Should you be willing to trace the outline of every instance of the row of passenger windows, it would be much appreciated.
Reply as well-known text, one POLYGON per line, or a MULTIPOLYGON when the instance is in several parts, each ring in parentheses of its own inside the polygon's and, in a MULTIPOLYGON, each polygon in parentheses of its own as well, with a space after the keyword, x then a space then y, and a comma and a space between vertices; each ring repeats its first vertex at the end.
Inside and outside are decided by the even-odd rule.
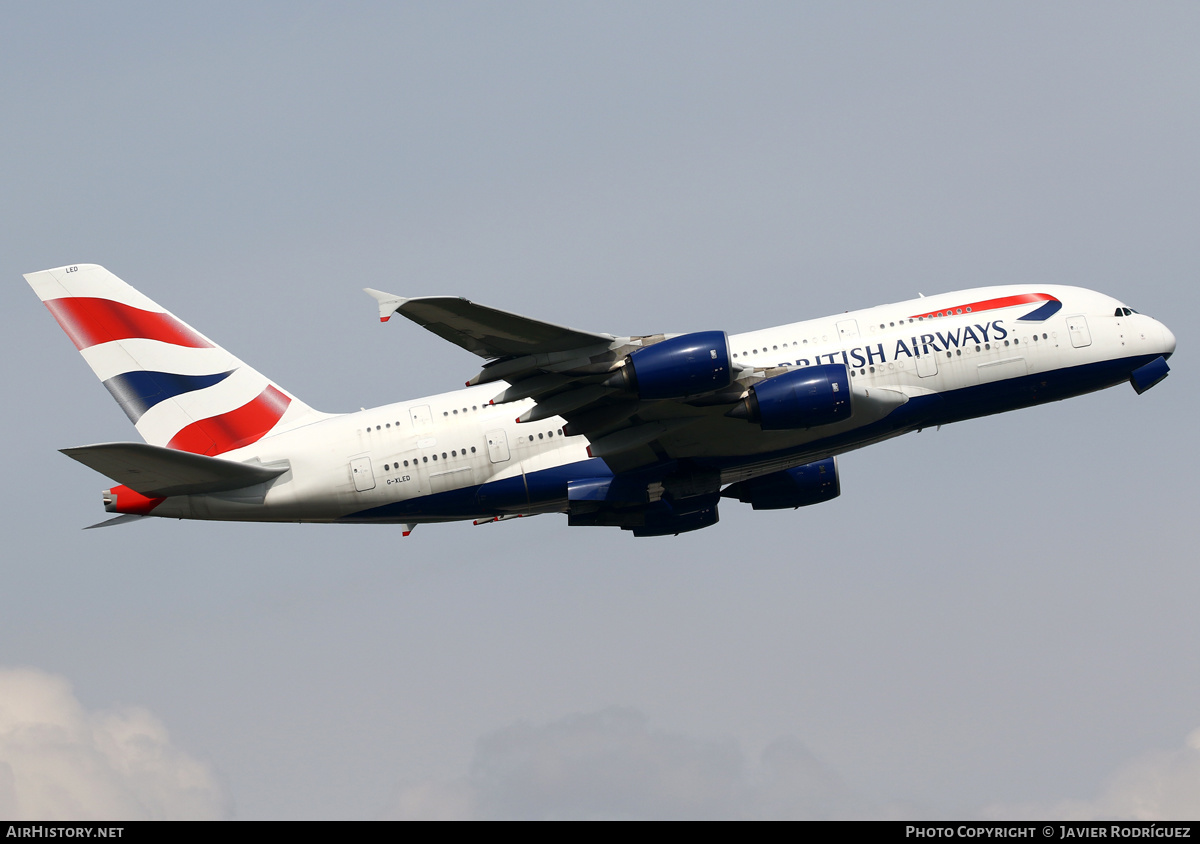
MULTIPOLYGON (((405 468, 417 465, 417 459, 398 461, 394 463, 384 463, 384 471, 400 470, 401 464, 405 468)), ((541 432, 536 435, 536 439, 540 440, 554 437, 556 433, 560 436, 564 436, 561 428, 556 431, 541 432)), ((438 462, 440 456, 436 452, 429 456, 425 456, 420 459, 421 463, 438 462)), ((452 450, 449 454, 441 452, 440 457, 443 461, 460 456, 459 450, 452 450)), ((468 448, 462 448, 460 454, 464 457, 468 455, 468 448)), ((469 454, 477 454, 476 447, 469 447, 469 454)), ((535 434, 527 436, 529 442, 535 441, 535 434)))
MULTIPOLYGON (((930 313, 916 318, 916 321, 922 321, 925 319, 930 319, 939 317, 959 315, 972 312, 972 307, 965 307, 967 308, 947 309, 944 311, 930 313)), ((909 318, 908 321, 910 323, 914 322, 914 318, 909 318)), ((880 327, 882 330, 885 326, 881 323, 880 327)), ((901 320, 902 325, 905 321, 901 320)), ((896 324, 892 323, 893 327, 896 324)))
MULTIPOLYGON (((459 450, 452 450, 448 456, 446 452, 441 453, 442 461, 459 456, 459 450)), ((384 463, 384 471, 389 471, 400 468, 401 464, 398 462, 393 464, 384 463)), ((430 462, 430 456, 421 457, 421 462, 426 463, 430 462)), ((437 452, 431 456, 433 462, 437 462, 439 458, 437 452)), ((403 467, 410 467, 410 460, 403 460, 403 467)), ((476 447, 470 447, 469 452, 472 454, 476 453, 476 447)), ((468 452, 466 448, 461 450, 462 456, 466 456, 468 452)), ((417 466, 417 461, 415 458, 411 461, 412 466, 417 466)))
MULTIPOLYGON (((900 325, 922 321, 936 317, 949 316, 973 312, 971 307, 928 314, 924 316, 899 320, 900 325)), ((742 351, 739 356, 747 356, 751 354, 765 353, 769 350, 764 346, 761 350, 756 348, 750 352, 742 351)), ((885 330, 889 327, 893 328, 897 326, 897 322, 893 321, 886 324, 881 322, 878 329, 885 330)), ((800 342, 793 341, 790 346, 794 347, 808 344, 809 340, 806 339, 800 342)), ((769 351, 776 351, 780 350, 780 345, 773 345, 769 351)), ((782 348, 789 348, 789 343, 782 343, 782 348)), ((733 357, 738 358, 739 354, 734 352, 733 357)), ((813 338, 813 344, 817 342, 816 338, 813 338)), ((828 340, 824 336, 821 341, 828 340)))
MULTIPOLYGON (((397 421, 393 423, 380 424, 375 425, 374 430, 379 431, 392 428, 394 424, 397 428, 401 427, 401 422, 397 421)), ((466 413, 479 410, 479 405, 474 405, 469 409, 463 406, 461 413, 466 414, 466 413)), ((444 411, 442 416, 447 417, 451 415, 457 415, 461 412, 457 409, 450 411, 444 411)), ((369 432, 370 427, 366 428, 369 432)))

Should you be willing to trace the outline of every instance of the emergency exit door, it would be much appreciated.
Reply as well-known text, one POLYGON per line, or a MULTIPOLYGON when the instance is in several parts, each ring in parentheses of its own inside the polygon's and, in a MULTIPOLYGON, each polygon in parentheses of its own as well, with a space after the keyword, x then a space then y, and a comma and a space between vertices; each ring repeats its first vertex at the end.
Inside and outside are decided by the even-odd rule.
POLYGON ((355 489, 360 492, 369 490, 374 488, 376 484, 373 474, 370 458, 363 457, 351 460, 350 466, 355 489))

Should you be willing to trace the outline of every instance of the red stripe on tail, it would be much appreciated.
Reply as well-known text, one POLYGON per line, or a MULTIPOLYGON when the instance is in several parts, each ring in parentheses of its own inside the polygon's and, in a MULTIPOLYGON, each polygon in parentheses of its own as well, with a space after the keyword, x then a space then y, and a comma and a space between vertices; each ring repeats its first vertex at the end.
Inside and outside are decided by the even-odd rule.
POLYGON ((167 444, 168 448, 212 456, 254 443, 272 429, 286 411, 291 399, 275 387, 269 385, 254 400, 232 411, 192 423, 181 430, 167 444))
POLYGON ((107 299, 84 297, 48 299, 44 303, 59 324, 79 350, 106 342, 135 338, 149 339, 191 348, 208 348, 213 345, 170 314, 143 310, 107 299))

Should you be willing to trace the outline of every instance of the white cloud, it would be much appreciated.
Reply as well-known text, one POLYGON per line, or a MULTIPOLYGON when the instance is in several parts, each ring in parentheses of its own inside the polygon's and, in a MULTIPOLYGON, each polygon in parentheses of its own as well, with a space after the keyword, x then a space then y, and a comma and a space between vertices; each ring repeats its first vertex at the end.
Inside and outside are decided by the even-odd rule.
POLYGON ((794 739, 781 739, 767 747, 758 766, 750 770, 735 742, 698 739, 648 728, 647 717, 632 709, 610 708, 597 712, 569 716, 544 726, 515 725, 484 736, 478 741, 470 775, 450 783, 417 783, 402 789, 388 816, 405 819, 518 818, 522 819, 679 818, 822 818, 879 816, 871 806, 848 790, 834 772, 794 739))
POLYGON ((1188 735, 1181 749, 1149 752, 1133 760, 1117 770, 1108 780, 1098 797, 1090 800, 1065 800, 1052 804, 995 805, 985 809, 985 816, 992 819, 1011 818, 1038 818, 1085 821, 1105 820, 1157 821, 1200 817, 1200 728, 1188 735))
POLYGON ((144 708, 130 707, 89 712, 78 702, 67 679, 30 668, 0 669, 0 816, 15 819, 48 820, 221 819, 229 816, 232 808, 227 794, 207 766, 173 746, 164 724, 144 708))

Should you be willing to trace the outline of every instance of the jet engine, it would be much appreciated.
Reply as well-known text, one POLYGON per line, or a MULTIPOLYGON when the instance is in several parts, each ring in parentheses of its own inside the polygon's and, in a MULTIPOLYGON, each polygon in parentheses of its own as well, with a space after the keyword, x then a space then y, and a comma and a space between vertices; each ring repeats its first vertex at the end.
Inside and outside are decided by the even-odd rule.
POLYGON ((643 399, 676 399, 699 395, 728 387, 733 379, 727 335, 721 331, 706 331, 677 336, 634 351, 627 358, 625 364, 606 382, 607 386, 631 392, 643 399))
POLYGON ((827 501, 837 497, 840 493, 840 484, 837 472, 836 459, 831 457, 805 465, 761 476, 733 484, 721 492, 723 497, 735 498, 744 503, 750 503, 755 510, 798 508, 827 501))
POLYGON ((850 417, 852 410, 850 380, 845 364, 826 364, 796 369, 754 384, 746 397, 726 415, 759 423, 764 430, 780 430, 808 428, 844 421, 850 417))

